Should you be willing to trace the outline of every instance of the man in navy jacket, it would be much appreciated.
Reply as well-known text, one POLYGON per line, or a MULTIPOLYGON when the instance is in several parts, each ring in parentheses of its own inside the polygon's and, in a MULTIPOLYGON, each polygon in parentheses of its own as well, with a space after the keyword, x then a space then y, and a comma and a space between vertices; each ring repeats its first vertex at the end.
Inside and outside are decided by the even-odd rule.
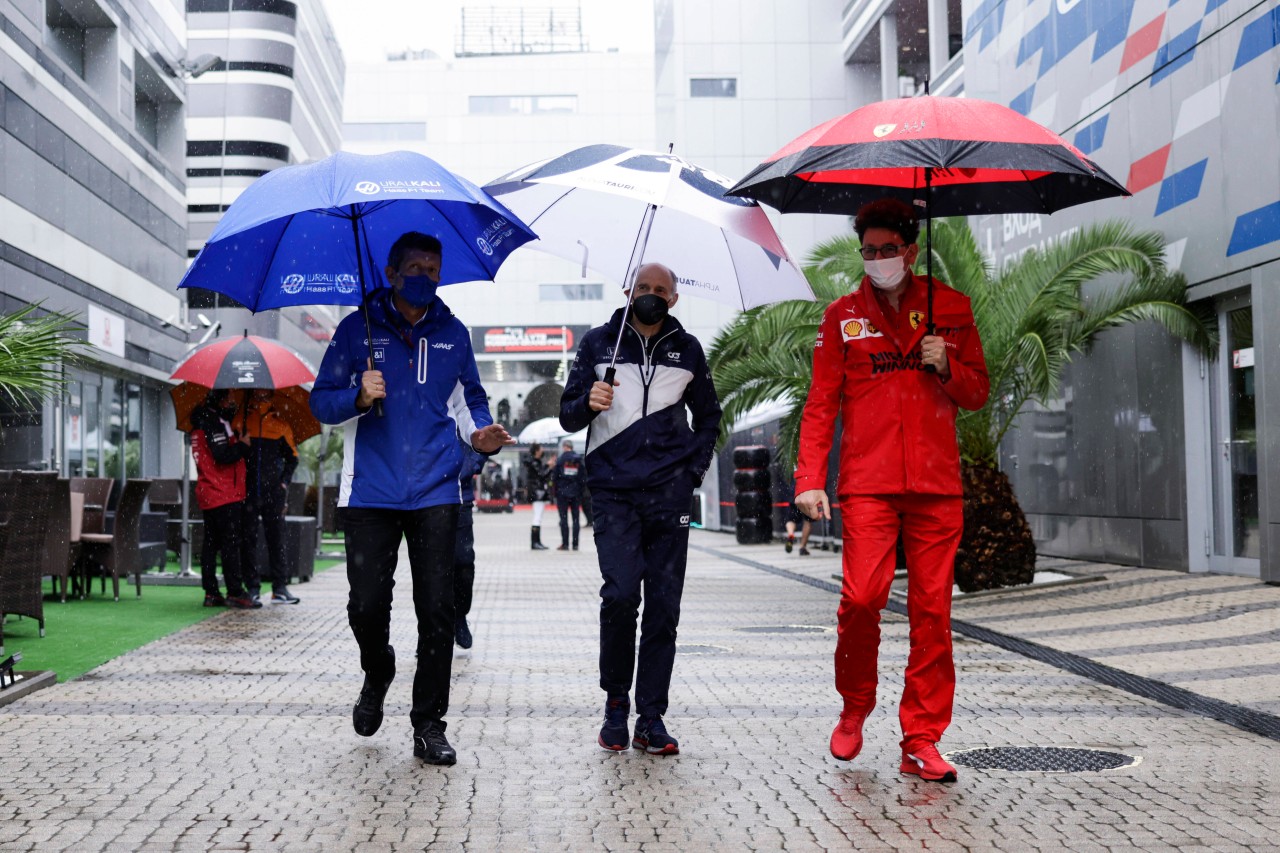
POLYGON ((603 581, 601 592, 600 686, 606 693, 605 721, 597 741, 606 750, 626 750, 633 673, 638 715, 631 747, 664 756, 679 753, 678 741, 668 733, 662 719, 667 709, 686 559, 693 489, 700 484, 713 458, 721 411, 701 344, 666 312, 678 301, 676 274, 662 264, 646 264, 637 271, 631 312, 619 308, 606 325, 592 329, 582 341, 561 400, 560 424, 569 434, 590 426, 585 456, 586 482, 592 493, 594 534, 603 581), (621 329, 614 384, 602 381, 621 329), (635 635, 642 588, 644 605, 637 667, 635 635), (693 413, 692 429, 685 410, 693 413))
POLYGON ((466 328, 436 296, 443 254, 438 238, 407 231, 391 247, 385 272, 391 288, 375 290, 366 301, 372 332, 372 359, 364 318, 357 312, 340 322, 321 365, 310 399, 312 412, 324 423, 345 425, 344 461, 338 504, 348 557, 349 623, 359 646, 364 685, 353 711, 353 728, 362 736, 372 736, 382 723, 384 699, 395 674, 395 654, 389 643, 393 577, 402 536, 407 540, 419 632, 411 718, 414 731, 414 755, 432 764, 455 764, 457 755, 445 736, 455 619, 453 586, 454 544, 460 500, 459 475, 465 450, 459 439, 488 455, 515 441, 491 419, 466 328), (383 417, 370 412, 378 400, 384 408, 383 417))

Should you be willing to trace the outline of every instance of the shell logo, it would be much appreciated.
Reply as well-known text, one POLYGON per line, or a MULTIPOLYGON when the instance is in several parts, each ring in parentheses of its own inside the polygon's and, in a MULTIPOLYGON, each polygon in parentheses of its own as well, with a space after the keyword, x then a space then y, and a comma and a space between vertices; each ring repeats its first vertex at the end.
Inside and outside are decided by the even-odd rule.
POLYGON ((878 138, 882 138, 888 135, 896 128, 897 124, 882 124, 880 125, 876 125, 873 129, 874 136, 878 138))
POLYGON ((842 332, 846 340, 853 339, 859 337, 863 334, 863 324, 858 320, 849 320, 843 325, 842 332))

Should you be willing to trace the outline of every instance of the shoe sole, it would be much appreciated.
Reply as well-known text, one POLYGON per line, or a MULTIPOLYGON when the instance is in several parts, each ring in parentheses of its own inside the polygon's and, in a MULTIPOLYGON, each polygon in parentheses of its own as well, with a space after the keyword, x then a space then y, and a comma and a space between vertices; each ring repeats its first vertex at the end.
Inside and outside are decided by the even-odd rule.
POLYGON ((300 604, 300 599, 294 599, 290 600, 284 599, 279 599, 273 598, 272 603, 276 605, 295 605, 300 604))
POLYGON ((926 781, 945 783, 953 783, 957 781, 957 773, 953 771, 949 771, 939 776, 934 776, 928 775, 913 761, 903 761, 899 768, 902 775, 909 775, 916 776, 926 781))

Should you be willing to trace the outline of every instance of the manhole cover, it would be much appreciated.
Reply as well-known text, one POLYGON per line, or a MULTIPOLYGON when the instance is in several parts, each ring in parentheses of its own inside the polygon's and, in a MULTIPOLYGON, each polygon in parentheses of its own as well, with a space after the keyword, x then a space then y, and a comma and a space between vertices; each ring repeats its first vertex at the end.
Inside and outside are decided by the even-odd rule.
POLYGON ((700 655, 721 654, 733 652, 731 647, 705 644, 702 645, 694 644, 689 645, 681 644, 677 646, 677 654, 684 655, 700 655))
POLYGON ((972 749, 948 753, 947 757, 957 764, 977 769, 996 769, 1000 770, 1072 773, 1105 771, 1135 765, 1140 761, 1139 757, 1097 749, 1024 746, 972 749))
POLYGON ((796 625, 786 625, 784 626, 761 626, 745 627, 737 629, 742 632, 751 633, 771 633, 784 634, 807 633, 828 633, 831 629, 820 626, 796 625))

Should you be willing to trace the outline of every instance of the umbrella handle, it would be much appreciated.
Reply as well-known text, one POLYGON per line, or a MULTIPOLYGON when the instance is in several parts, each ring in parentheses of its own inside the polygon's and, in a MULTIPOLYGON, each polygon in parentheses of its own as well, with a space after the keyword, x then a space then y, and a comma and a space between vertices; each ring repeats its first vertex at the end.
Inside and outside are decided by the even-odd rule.
MULTIPOLYGON (((380 418, 384 417, 382 398, 378 398, 373 401, 373 409, 376 416, 380 418)), ((367 360, 367 369, 372 370, 374 369, 374 364, 372 356, 369 356, 367 360)), ((372 340, 371 335, 369 340, 372 340)))
POLYGON ((602 381, 611 386, 614 384, 616 373, 616 367, 610 365, 605 371, 604 376, 602 381))

